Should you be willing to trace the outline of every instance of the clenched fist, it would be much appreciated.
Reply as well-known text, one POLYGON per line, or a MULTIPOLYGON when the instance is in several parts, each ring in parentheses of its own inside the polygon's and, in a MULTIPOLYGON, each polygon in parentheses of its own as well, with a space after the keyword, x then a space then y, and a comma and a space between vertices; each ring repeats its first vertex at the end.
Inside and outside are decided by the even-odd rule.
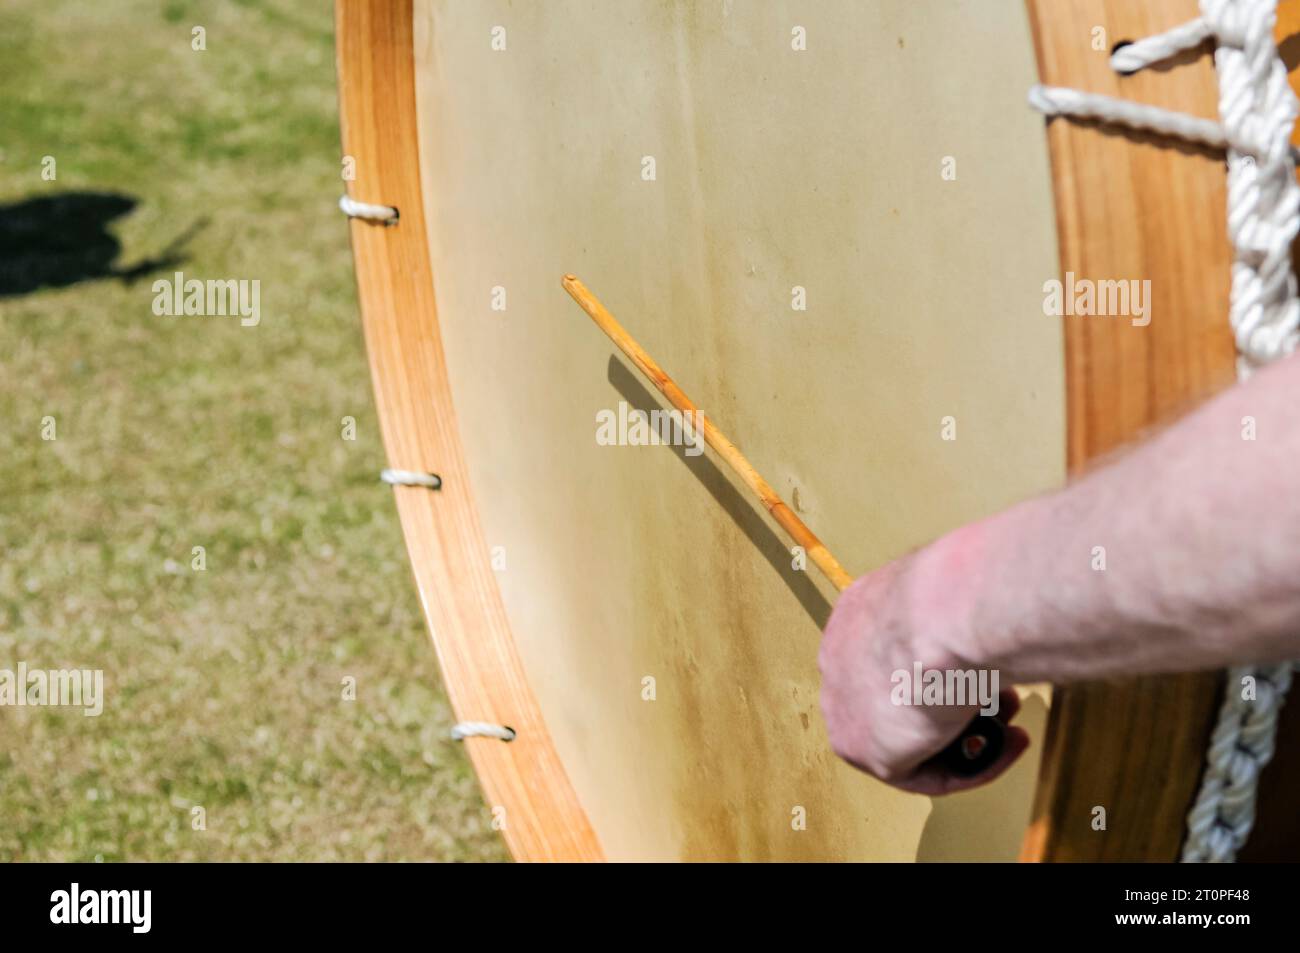
MULTIPOLYGON (((972 778, 953 774, 931 759, 958 736, 981 708, 968 694, 959 705, 950 696, 925 704, 924 692, 913 693, 912 676, 918 669, 938 673, 973 673, 978 670, 962 647, 971 648, 971 622, 966 600, 971 588, 961 560, 934 548, 904 558, 858 580, 842 594, 827 625, 818 657, 822 678, 821 705, 834 752, 849 763, 900 789, 928 795, 951 793, 987 783, 1007 769, 1029 745, 1028 735, 1018 727, 1007 727, 1004 754, 985 772, 972 778)), ((996 712, 985 710, 1006 724, 1020 708, 1017 693, 1009 688, 996 693, 996 712)), ((985 670, 985 686, 991 682, 985 670)))

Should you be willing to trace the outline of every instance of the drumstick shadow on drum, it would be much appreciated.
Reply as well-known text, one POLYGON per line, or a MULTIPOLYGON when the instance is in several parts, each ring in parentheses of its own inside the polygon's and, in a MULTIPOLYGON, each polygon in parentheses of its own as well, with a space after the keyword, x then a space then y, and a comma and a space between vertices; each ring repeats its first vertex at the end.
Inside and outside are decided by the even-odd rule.
MULTIPOLYGON (((660 449, 668 450, 682 463, 713 498, 787 586, 818 629, 824 628, 833 607, 807 573, 790 569, 791 556, 783 539, 764 520, 749 499, 740 492, 725 472, 706 454, 687 456, 685 446, 665 445, 660 449)), ((608 380, 632 409, 648 413, 666 408, 617 355, 611 355, 608 366, 608 380)))

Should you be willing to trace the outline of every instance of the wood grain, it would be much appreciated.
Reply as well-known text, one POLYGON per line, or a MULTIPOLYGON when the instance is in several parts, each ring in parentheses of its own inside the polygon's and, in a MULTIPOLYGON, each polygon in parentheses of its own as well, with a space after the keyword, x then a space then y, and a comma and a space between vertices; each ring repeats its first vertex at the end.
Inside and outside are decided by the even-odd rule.
MULTIPOLYGON (((1230 255, 1225 229, 1225 175, 1223 155, 1094 125, 1053 119, 1048 126, 1062 271, 1093 279, 1150 279, 1151 325, 1092 318, 1066 318, 1068 458, 1072 474, 1235 381, 1234 351, 1227 321, 1230 255)), ((1033 817, 1021 855, 1028 860, 1174 860, 1178 855, 1219 697, 1219 675, 1197 674, 1056 688, 1033 817), (1106 830, 1093 829, 1094 808, 1106 809, 1106 830)), ((1122 78, 1109 68, 1107 53, 1118 42, 1147 36, 1199 15, 1196 0, 1154 0, 1142 4, 1101 0, 1029 0, 1042 82, 1128 98, 1207 117, 1216 116, 1217 86, 1208 49, 1165 67, 1122 78), (1095 26, 1107 30, 1103 52, 1093 48, 1095 26)))
POLYGON ((350 225, 362 316, 383 437, 391 467, 440 473, 442 490, 396 486, 394 492, 411 562, 451 702, 458 718, 507 724, 518 732, 512 743, 480 738, 465 741, 489 806, 504 809, 502 833, 513 855, 519 860, 599 860, 604 855, 554 748, 520 663, 480 527, 459 436, 438 323, 419 174, 411 0, 338 0, 335 10, 343 150, 356 160, 356 176, 348 191, 355 200, 397 206, 401 219, 394 228, 355 219, 350 225))

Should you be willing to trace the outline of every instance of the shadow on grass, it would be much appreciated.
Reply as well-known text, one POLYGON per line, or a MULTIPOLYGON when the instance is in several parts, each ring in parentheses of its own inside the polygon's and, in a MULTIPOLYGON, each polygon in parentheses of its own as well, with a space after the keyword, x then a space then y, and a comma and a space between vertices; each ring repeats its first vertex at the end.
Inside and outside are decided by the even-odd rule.
POLYGON ((197 221, 169 243, 161 252, 128 266, 116 263, 123 246, 109 230, 109 224, 133 211, 138 200, 122 194, 93 192, 69 192, 0 204, 0 298, 24 295, 45 288, 62 288, 81 282, 112 278, 129 284, 158 270, 184 262, 183 246, 208 223, 203 219, 197 221))

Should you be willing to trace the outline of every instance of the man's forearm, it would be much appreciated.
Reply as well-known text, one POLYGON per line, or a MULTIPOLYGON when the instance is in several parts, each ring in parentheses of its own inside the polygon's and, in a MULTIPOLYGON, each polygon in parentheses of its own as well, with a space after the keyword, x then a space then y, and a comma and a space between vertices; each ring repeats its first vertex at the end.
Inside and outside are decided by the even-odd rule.
POLYGON ((1292 357, 1227 392, 1127 454, 1059 492, 1030 501, 940 540, 916 560, 918 598, 937 602, 939 617, 962 622, 933 632, 948 654, 968 663, 1001 669, 1006 680, 1062 681, 1215 667, 1300 656, 1300 362, 1292 357))

